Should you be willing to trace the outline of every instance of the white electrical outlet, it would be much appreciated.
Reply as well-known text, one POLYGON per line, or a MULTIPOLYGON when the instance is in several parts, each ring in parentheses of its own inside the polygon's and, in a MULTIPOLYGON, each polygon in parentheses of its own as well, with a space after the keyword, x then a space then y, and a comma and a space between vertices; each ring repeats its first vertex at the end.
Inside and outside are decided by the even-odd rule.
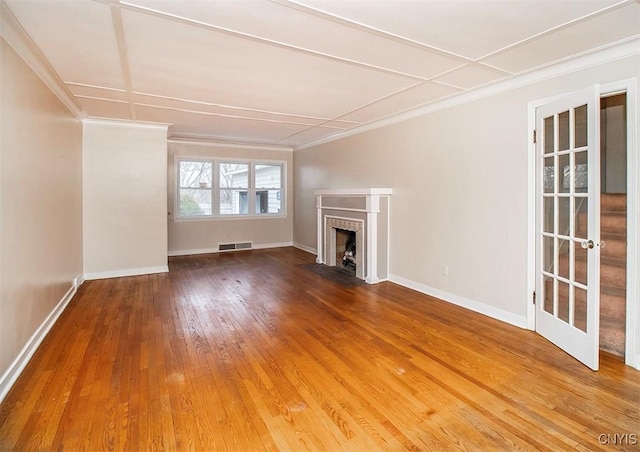
POLYGON ((443 265, 442 271, 442 275, 446 277, 447 275, 448 277, 449 269, 448 271, 448 267, 447 265, 443 265))

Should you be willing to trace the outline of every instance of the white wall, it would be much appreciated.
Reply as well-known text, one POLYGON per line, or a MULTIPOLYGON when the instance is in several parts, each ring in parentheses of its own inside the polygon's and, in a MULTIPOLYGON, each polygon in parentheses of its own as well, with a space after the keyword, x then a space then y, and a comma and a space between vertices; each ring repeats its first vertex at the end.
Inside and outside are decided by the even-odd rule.
POLYGON ((527 305, 531 297, 527 290, 527 205, 528 103, 591 85, 639 76, 640 60, 635 57, 554 78, 395 124, 303 150, 294 152, 295 206, 294 241, 304 247, 315 248, 315 189, 373 187, 392 187, 391 214, 390 271, 397 281, 470 304, 484 312, 522 326, 526 325, 527 305), (448 276, 442 275, 445 264, 448 268, 448 276))
POLYGON ((293 172, 292 151, 264 149, 253 146, 227 146, 211 143, 195 143, 174 141, 169 143, 168 198, 168 210, 170 214, 169 229, 169 255, 193 254, 205 252, 216 252, 219 243, 253 242, 254 247, 266 247, 291 245, 293 240, 293 172), (286 165, 286 183, 288 195, 285 200, 287 214, 286 218, 188 220, 174 221, 175 184, 175 156, 202 157, 228 159, 251 159, 269 161, 284 161, 286 165))
POLYGON ((0 38, 1 91, 0 96, 0 328, 0 401, 13 382, 74 291, 74 279, 82 275, 82 219, 81 212, 82 126, 8 45, 0 38))
POLYGON ((83 152, 83 214, 84 236, 84 273, 86 279, 160 272, 167 271, 167 214, 166 209, 167 175, 167 129, 163 126, 95 120, 85 120, 83 126, 84 135, 83 152))

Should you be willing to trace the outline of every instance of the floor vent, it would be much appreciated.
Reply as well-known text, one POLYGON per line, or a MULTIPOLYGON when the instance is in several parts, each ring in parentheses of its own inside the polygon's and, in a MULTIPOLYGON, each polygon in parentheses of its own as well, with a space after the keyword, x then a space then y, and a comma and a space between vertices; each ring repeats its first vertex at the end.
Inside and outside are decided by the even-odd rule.
POLYGON ((240 243, 219 244, 218 246, 218 250, 221 251, 228 251, 241 250, 252 249, 252 242, 238 242, 240 243))

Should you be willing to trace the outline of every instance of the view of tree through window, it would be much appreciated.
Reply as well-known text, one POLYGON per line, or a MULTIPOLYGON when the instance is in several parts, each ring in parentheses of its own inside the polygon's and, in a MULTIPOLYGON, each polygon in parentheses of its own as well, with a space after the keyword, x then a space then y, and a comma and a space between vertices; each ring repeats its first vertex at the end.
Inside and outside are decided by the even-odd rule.
POLYGON ((180 161, 179 170, 179 182, 180 216, 200 216, 212 214, 212 162, 196 161, 180 161))
POLYGON ((235 214, 249 214, 248 200, 249 178, 249 164, 241 163, 219 163, 220 210, 220 215, 235 214))
POLYGON ((197 160, 178 159, 178 218, 244 215, 252 216, 283 214, 283 163, 235 162, 219 162, 207 159, 197 160))

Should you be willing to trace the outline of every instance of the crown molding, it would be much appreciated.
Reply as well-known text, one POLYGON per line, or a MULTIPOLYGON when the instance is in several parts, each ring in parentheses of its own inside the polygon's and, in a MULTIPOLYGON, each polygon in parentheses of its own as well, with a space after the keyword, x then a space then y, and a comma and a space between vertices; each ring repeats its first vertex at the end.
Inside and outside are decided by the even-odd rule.
POLYGON ((606 46, 583 53, 577 56, 564 59, 552 64, 530 70, 514 77, 478 88, 409 110, 338 133, 294 147, 294 151, 299 151, 380 128, 412 119, 446 109, 475 101, 564 75, 626 58, 640 55, 640 35, 611 45, 606 46))
POLYGON ((84 124, 109 125, 123 127, 147 128, 150 129, 160 129, 168 132, 168 128, 173 124, 165 123, 161 123, 142 121, 124 120, 120 120, 104 118, 93 117, 83 118, 81 122, 84 124))
POLYGON ((272 151, 277 151, 292 152, 294 148, 287 146, 281 146, 268 144, 250 143, 227 142, 218 140, 211 140, 203 138, 181 138, 176 137, 167 139, 169 144, 184 144, 217 148, 236 149, 272 151))
POLYGON ((2 37, 7 43, 34 72, 53 93, 69 110, 77 119, 81 120, 86 118, 87 114, 71 93, 62 80, 27 33, 4 1, 0 0, 0 33, 2 37))

